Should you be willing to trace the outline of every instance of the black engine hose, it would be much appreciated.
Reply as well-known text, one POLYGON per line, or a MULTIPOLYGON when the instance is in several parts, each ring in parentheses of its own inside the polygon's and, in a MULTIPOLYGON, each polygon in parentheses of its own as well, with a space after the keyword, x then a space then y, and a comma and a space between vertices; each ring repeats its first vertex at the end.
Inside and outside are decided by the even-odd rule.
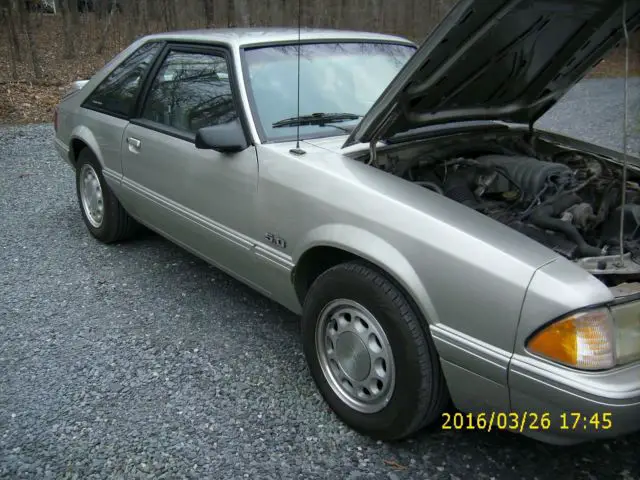
POLYGON ((588 244, 573 225, 558 218, 553 218, 560 215, 570 207, 583 201, 576 193, 570 193, 561 196, 551 204, 541 206, 535 209, 531 214, 529 219, 532 224, 540 228, 559 232, 563 234, 577 245, 577 252, 582 256, 598 256, 602 254, 601 250, 588 244))
POLYGON ((451 173, 443 184, 443 194, 457 202, 472 208, 477 207, 478 202, 470 186, 475 175, 475 170, 465 170, 451 173))

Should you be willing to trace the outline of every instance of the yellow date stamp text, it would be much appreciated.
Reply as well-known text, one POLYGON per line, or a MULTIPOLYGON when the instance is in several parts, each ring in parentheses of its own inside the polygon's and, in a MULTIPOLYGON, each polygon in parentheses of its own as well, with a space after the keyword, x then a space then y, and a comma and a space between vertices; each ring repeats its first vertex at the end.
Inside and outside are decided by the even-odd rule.
POLYGON ((508 430, 522 432, 527 430, 538 431, 554 430, 595 431, 603 431, 613 429, 612 412, 598 413, 564 412, 553 416, 547 412, 525 412, 497 412, 475 413, 463 413, 459 412, 451 413, 446 412, 442 414, 442 421, 441 429, 446 430, 484 430, 488 432, 495 430, 508 430))

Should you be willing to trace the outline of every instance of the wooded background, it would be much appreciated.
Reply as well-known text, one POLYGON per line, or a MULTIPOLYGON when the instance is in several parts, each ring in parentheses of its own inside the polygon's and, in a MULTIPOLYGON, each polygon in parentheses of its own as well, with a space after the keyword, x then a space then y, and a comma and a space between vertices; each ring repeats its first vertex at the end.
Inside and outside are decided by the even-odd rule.
MULTIPOLYGON (((47 12, 47 2, 40 0, 0 0, 2 7, 2 30, 4 34, 0 51, 9 61, 8 70, 0 71, 0 80, 67 81, 70 73, 62 64, 69 65, 72 60, 81 59, 88 63, 75 66, 85 76, 140 35, 167 30, 216 27, 251 26, 297 26, 297 0, 92 0, 92 11, 85 11, 86 0, 55 0, 55 14, 47 12), (45 68, 51 60, 61 63, 58 69, 45 68)), ((416 40, 421 40, 448 10, 456 0, 303 0, 301 6, 301 22, 303 26, 345 28, 398 33, 416 40)))
MULTIPOLYGON (((60 89, 75 79, 88 78, 139 35, 168 30, 213 27, 248 26, 297 26, 298 0, 0 0, 0 123, 35 121, 50 121, 48 117, 60 94, 60 89)), ((456 0, 302 0, 302 25, 306 27, 346 28, 400 34, 418 42, 422 41, 454 4, 456 0)), ((609 75, 620 74, 620 52, 598 72, 609 75)), ((631 64, 634 75, 640 73, 640 60, 631 64)))

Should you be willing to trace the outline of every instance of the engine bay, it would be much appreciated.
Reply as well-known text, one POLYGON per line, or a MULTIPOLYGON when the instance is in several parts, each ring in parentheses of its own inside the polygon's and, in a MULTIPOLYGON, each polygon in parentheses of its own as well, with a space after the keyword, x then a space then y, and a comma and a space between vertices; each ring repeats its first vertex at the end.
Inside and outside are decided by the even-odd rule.
POLYGON ((543 142, 531 143, 520 136, 495 137, 475 139, 454 139, 436 147, 414 148, 410 151, 382 152, 369 161, 375 166, 462 204, 512 228, 577 263, 609 285, 640 277, 640 229, 640 179, 636 169, 628 168, 622 209, 622 166, 604 157, 543 142), (623 251, 622 264, 620 253, 620 222, 624 222, 623 251))

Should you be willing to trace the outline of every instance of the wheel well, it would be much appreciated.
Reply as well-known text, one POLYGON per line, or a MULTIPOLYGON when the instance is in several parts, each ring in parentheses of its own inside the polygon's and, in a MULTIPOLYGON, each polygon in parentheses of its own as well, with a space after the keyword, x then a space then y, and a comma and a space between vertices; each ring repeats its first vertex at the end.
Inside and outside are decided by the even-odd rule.
POLYGON ((429 323, 421 313, 417 303, 402 284, 392 275, 382 267, 360 256, 336 247, 322 246, 318 246, 310 249, 302 255, 295 268, 293 274, 293 281, 296 294, 301 305, 302 305, 310 287, 317 278, 325 271, 339 264, 354 261, 360 262, 377 271, 403 293, 420 319, 427 331, 429 323))
POLYGON ((84 148, 88 148, 88 145, 83 141, 79 139, 75 138, 71 141, 70 150, 70 158, 73 164, 77 164, 77 160, 80 153, 84 148))
POLYGON ((293 276, 294 287, 299 301, 302 304, 311 285, 323 272, 339 264, 355 260, 363 260, 359 256, 335 247, 322 246, 312 248, 304 253, 296 265, 293 276))

